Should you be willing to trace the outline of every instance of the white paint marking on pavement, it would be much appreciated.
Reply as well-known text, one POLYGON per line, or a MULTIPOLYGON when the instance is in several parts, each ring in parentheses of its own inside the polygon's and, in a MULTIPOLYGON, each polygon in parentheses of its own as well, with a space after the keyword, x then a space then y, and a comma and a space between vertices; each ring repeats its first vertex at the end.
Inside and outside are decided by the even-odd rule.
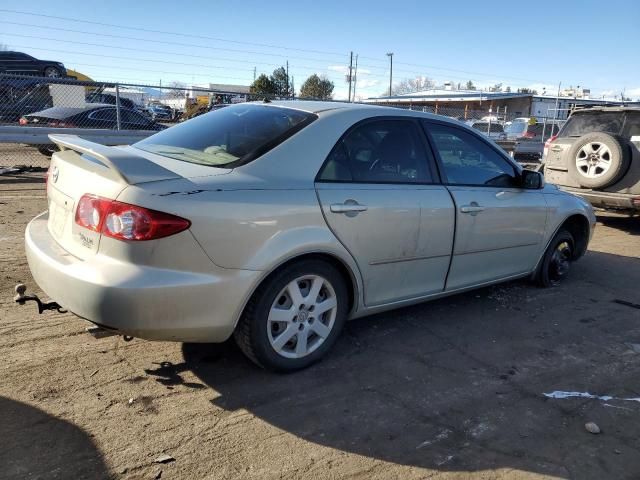
POLYGON ((570 398, 575 397, 583 398, 596 399, 604 401, 616 400, 621 401, 631 401, 640 402, 640 397, 628 398, 618 398, 606 395, 594 395, 587 392, 554 391, 550 393, 544 393, 543 395, 549 398, 562 399, 570 398))

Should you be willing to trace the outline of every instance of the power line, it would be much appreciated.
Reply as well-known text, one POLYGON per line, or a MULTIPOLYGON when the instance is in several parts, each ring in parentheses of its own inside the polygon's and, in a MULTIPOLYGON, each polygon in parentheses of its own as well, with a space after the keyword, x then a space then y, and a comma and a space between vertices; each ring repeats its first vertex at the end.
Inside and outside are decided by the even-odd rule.
POLYGON ((126 26, 67 17, 58 16, 7 9, 0 9, 1 12, 45 18, 81 23, 124 29, 150 33, 162 34, 203 39, 245 45, 296 51, 310 53, 314 53, 344 57, 344 53, 305 49, 269 44, 234 40, 224 39, 223 38, 177 32, 148 29, 139 27, 130 27, 126 26))
MULTIPOLYGON (((50 52, 63 53, 73 55, 79 55, 100 58, 106 58, 129 61, 176 65, 213 69, 227 69, 231 67, 227 66, 222 66, 164 60, 157 60, 144 58, 124 56, 92 53, 38 47, 34 47, 23 45, 11 44, 15 47, 50 52)), ((222 61, 249 64, 253 65, 258 64, 270 67, 279 67, 280 65, 276 63, 262 62, 258 62, 247 60, 237 60, 225 58, 215 58, 211 57, 210 60, 215 61, 222 61)), ((301 66, 296 65, 296 69, 301 70, 309 70, 317 73, 318 68, 301 66)), ((253 72, 256 67, 248 69, 232 67, 237 70, 253 72)), ((74 63, 72 60, 67 63, 74 63)))

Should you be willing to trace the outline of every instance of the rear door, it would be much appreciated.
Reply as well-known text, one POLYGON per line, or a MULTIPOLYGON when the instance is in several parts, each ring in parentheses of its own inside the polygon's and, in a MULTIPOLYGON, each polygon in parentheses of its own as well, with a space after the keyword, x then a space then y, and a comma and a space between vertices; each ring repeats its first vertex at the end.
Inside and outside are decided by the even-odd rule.
POLYGON ((355 258, 363 277, 365 305, 371 306, 442 291, 451 255, 454 225, 454 214, 452 200, 445 187, 439 184, 433 161, 425 146, 423 133, 417 121, 405 118, 370 119, 351 128, 335 146, 318 176, 316 184, 317 193, 327 223, 337 237, 355 258))
POLYGON ((456 206, 456 231, 452 261, 446 288, 452 290, 480 284, 532 271, 537 262, 546 226, 547 206, 541 190, 520 189, 517 168, 493 146, 477 135, 459 127, 425 120, 424 124, 438 157, 445 180, 456 206))

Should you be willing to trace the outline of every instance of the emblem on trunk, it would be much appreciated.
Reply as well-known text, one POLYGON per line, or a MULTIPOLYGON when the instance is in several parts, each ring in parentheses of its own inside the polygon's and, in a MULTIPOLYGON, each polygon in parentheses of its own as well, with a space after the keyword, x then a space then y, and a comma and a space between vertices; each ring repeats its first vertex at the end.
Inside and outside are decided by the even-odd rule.
POLYGON ((53 183, 56 183, 58 179, 59 175, 59 170, 57 166, 54 166, 52 172, 52 177, 53 183))

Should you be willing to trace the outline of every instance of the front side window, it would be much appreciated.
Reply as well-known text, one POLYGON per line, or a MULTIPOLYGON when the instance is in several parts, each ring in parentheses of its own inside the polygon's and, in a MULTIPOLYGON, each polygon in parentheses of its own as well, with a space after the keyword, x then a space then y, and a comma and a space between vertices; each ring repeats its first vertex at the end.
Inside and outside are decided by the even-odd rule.
POLYGON ((284 141, 317 118, 313 113, 270 105, 256 104, 239 104, 208 113, 155 134, 133 145, 136 148, 178 160, 197 164, 222 167, 232 167, 246 163, 260 156, 284 141))
POLYGON ((431 183, 433 178, 429 168, 429 162, 417 124, 412 121, 402 120, 385 120, 369 121, 354 128, 338 142, 330 154, 318 177, 319 181, 332 181, 370 183, 431 183))
POLYGON ((438 124, 425 123, 426 128, 430 134, 433 141, 433 145, 439 154, 447 180, 449 184, 507 187, 517 187, 516 174, 513 166, 488 144, 474 135, 461 129, 438 124))

